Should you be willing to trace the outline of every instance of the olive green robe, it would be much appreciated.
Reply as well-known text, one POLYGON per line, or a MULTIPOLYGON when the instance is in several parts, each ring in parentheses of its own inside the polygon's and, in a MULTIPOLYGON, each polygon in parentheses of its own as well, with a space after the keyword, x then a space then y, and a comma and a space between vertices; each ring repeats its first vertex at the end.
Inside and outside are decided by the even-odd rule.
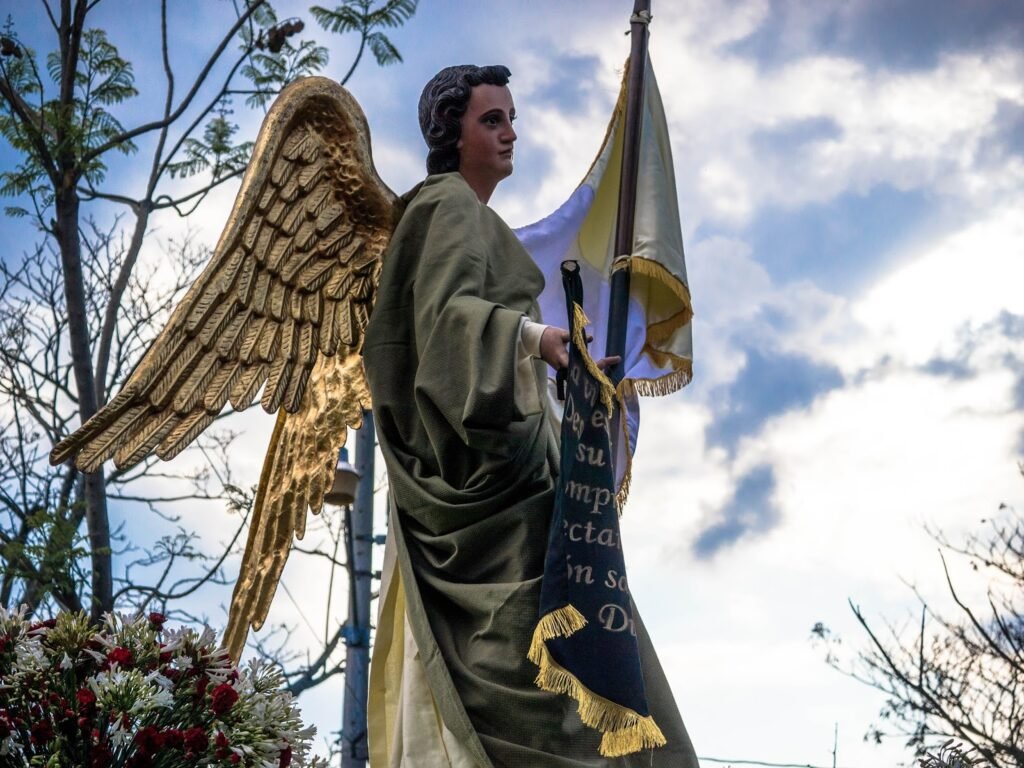
MULTIPOLYGON (((542 410, 522 413, 515 401, 515 352, 522 315, 536 315, 536 298, 544 285, 541 274, 509 228, 479 200, 458 173, 431 176, 407 197, 408 204, 386 254, 380 288, 365 341, 364 358, 394 507, 389 526, 394 536, 408 619, 440 717, 482 768, 696 767, 697 762, 657 658, 639 619, 637 625, 651 711, 669 742, 665 748, 617 759, 602 758, 597 752, 601 734, 582 725, 572 699, 540 690, 534 683, 537 669, 526 658, 538 614, 539 592, 555 490, 558 451, 542 410)), ((545 365, 536 361, 537 402, 544 402, 545 365)))

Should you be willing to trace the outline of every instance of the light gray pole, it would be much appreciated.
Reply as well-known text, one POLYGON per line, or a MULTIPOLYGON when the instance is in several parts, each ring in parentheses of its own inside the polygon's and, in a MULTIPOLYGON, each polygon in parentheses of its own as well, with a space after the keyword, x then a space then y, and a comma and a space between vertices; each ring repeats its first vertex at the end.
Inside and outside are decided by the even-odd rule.
POLYGON ((353 507, 346 530, 348 574, 351 583, 348 619, 343 629, 346 644, 345 691, 343 702, 343 725, 341 737, 342 757, 342 768, 365 768, 368 758, 367 725, 367 703, 369 670, 371 585, 372 573, 374 466, 375 434, 372 413, 364 410, 362 427, 356 433, 355 468, 360 474, 353 507))

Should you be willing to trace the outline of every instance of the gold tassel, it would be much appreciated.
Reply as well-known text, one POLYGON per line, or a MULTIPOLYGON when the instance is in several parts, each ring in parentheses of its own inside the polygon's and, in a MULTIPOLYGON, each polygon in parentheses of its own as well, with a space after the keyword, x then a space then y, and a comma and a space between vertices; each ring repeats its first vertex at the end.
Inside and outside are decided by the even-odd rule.
POLYGON ((615 393, 615 387, 603 372, 599 369, 589 353, 585 340, 584 327, 590 322, 580 304, 573 303, 574 315, 573 343, 578 349, 591 376, 598 382, 601 392, 602 403, 606 407, 609 417, 613 414, 613 405, 615 393))
POLYGON ((663 746, 667 743, 664 736, 652 718, 648 716, 639 719, 634 727, 618 731, 608 732, 603 735, 599 749, 601 755, 608 757, 618 757, 663 746))
POLYGON ((682 359, 682 367, 656 379, 630 379, 630 384, 639 395, 648 397, 663 396, 674 393, 691 382, 692 378, 692 361, 682 359))
POLYGON ((586 626, 587 622, 584 616, 573 606, 570 604, 553 611, 541 618, 533 634, 528 654, 528 658, 539 666, 544 641, 557 637, 568 637, 586 626))
POLYGON ((640 257, 632 256, 629 261, 630 270, 632 274, 637 274, 659 282, 675 294, 684 306, 684 311, 682 321, 678 322, 678 326, 685 325, 692 317, 692 302, 690 293, 687 285, 657 261, 640 257))
POLYGON ((616 502, 618 514, 621 518, 630 491, 632 474, 632 456, 633 450, 630 443, 626 404, 626 398, 632 385, 632 380, 625 379, 620 382, 619 387, 616 391, 616 396, 619 404, 621 417, 620 418, 621 436, 625 445, 625 458, 626 464, 622 480, 616 493, 616 502))
POLYGON ((583 723, 603 734, 599 751, 602 756, 615 757, 665 745, 667 741, 652 717, 640 715, 636 712, 599 696, 588 689, 573 675, 558 664, 553 658, 545 645, 541 643, 538 650, 538 659, 530 659, 540 667, 535 683, 543 690, 569 696, 577 701, 579 715, 583 723))

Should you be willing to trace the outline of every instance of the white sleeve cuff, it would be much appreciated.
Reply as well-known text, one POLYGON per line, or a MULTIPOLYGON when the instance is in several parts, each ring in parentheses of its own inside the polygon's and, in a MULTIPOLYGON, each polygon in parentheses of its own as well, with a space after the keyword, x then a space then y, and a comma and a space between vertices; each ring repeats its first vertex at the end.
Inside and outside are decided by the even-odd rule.
POLYGON ((521 340, 524 349, 528 355, 534 358, 540 358, 540 350, 541 338, 544 332, 549 326, 541 323, 537 323, 524 316, 520 324, 521 340))

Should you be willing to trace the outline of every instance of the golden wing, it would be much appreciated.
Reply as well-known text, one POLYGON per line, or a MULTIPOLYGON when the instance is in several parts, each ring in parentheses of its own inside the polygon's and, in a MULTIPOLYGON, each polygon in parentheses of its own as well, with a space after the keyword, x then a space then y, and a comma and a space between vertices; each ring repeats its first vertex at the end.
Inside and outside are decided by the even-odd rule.
POLYGON ((247 542, 229 611, 229 619, 223 642, 234 660, 240 658, 249 629, 260 630, 267 616, 290 550, 293 537, 301 539, 305 531, 307 506, 316 514, 322 509, 324 495, 331 486, 340 449, 345 444, 348 427, 357 428, 361 422, 363 410, 371 407, 360 354, 345 357, 321 358, 306 389, 300 408, 295 414, 280 411, 266 457, 252 514, 247 542))
POLYGON ((93 471, 112 455, 117 466, 130 467, 154 451, 165 460, 177 455, 213 421, 228 402, 238 411, 249 407, 262 387, 262 406, 269 412, 299 410, 317 361, 358 354, 380 272, 381 257, 393 230, 397 198, 377 176, 371 160, 368 128, 360 107, 344 88, 328 79, 316 77, 298 81, 284 89, 265 119, 228 223, 210 262, 117 395, 78 430, 55 446, 49 458, 54 465, 70 459, 83 471, 93 471))

